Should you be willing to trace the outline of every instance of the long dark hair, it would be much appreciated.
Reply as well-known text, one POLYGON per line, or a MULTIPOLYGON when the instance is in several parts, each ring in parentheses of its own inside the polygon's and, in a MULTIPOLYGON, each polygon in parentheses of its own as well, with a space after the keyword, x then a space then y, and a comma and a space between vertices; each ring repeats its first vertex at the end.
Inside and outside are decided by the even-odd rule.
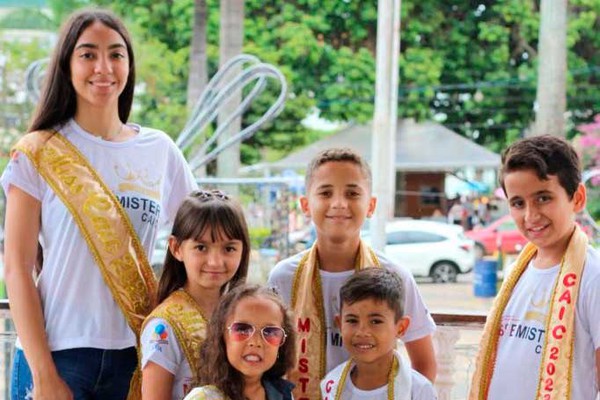
MULTIPOLYGON (((221 294, 245 282, 248 272, 250 253, 250 240, 246 221, 240 205, 223 192, 198 190, 191 193, 185 198, 176 215, 171 234, 180 246, 184 240, 200 238, 209 228, 214 241, 221 236, 225 237, 231 240, 240 240, 243 244, 242 256, 239 267, 230 281, 221 288, 221 294)), ((161 278, 159 282, 158 295, 158 303, 162 302, 173 292, 184 286, 187 280, 187 274, 183 262, 176 259, 168 247, 161 278)))
POLYGON ((47 69, 40 99, 28 130, 29 132, 44 129, 49 129, 68 120, 75 115, 77 106, 76 93, 71 81, 71 71, 70 67, 71 59, 77 41, 85 29, 97 21, 120 34, 124 41, 127 49, 129 62, 129 74, 125 87, 118 100, 118 111, 121 122, 127 122, 130 112, 133 100, 135 80, 135 66, 133 50, 129 33, 120 19, 110 11, 102 9, 85 9, 72 14, 62 27, 60 36, 47 69))
POLYGON ((230 400, 244 400, 244 391, 245 381, 243 375, 228 362, 225 338, 227 321, 241 300, 250 297, 265 298, 272 301, 279 306, 283 317, 282 327, 288 336, 280 348, 275 364, 263 374, 263 378, 270 379, 282 378, 295 364, 295 357, 296 335, 294 328, 292 316, 280 296, 271 289, 254 284, 247 284, 238 287, 224 295, 213 313, 209 323, 206 338, 200 349, 200 359, 208 361, 201 363, 199 373, 201 385, 214 385, 224 393, 230 400))

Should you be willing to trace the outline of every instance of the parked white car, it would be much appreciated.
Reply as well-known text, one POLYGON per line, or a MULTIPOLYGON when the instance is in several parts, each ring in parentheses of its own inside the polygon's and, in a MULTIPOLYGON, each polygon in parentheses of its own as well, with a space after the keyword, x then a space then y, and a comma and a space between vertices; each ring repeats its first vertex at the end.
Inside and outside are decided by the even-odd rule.
MULTIPOLYGON (((408 269, 415 276, 430 276, 434 282, 455 282, 459 273, 466 273, 473 269, 476 260, 475 245, 474 241, 465 236, 462 227, 438 222, 408 219, 393 220, 386 224, 386 230, 387 244, 384 251, 387 257, 396 263, 408 269)), ((370 233, 367 231, 362 234, 363 239, 370 244, 370 233)))

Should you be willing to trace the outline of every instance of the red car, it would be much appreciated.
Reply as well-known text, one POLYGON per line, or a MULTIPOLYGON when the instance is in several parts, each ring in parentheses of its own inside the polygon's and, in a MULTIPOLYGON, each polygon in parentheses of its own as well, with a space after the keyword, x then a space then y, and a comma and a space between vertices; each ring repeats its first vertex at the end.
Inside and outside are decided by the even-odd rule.
POLYGON ((528 241, 519 231, 510 215, 505 215, 487 226, 465 232, 466 236, 475 241, 476 251, 478 257, 488 254, 493 254, 500 246, 503 253, 518 253, 528 241))

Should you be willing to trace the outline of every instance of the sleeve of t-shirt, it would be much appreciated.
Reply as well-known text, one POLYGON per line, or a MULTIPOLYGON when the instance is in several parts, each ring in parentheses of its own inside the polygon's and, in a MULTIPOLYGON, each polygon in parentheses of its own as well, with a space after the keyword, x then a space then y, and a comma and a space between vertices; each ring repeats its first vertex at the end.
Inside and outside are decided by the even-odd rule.
POLYGON ((146 325, 142 333, 141 338, 142 360, 141 365, 143 370, 149 360, 160 366, 175 376, 177 371, 183 360, 183 354, 177 339, 170 325, 164 320, 160 318, 152 318, 146 325))
POLYGON ((410 400, 437 400, 437 395, 434 388, 433 389, 433 385, 429 384, 430 385, 424 385, 416 389, 413 393, 412 399, 410 400))
POLYGON ((281 295, 282 288, 281 281, 281 276, 282 274, 281 269, 281 265, 279 262, 270 272, 267 281, 266 286, 281 295))
POLYGON ((0 179, 0 182, 5 193, 8 194, 9 185, 13 185, 40 201, 42 201, 46 185, 42 177, 40 176, 27 156, 19 152, 14 152, 0 179))
POLYGON ((406 334, 400 339, 405 343, 417 340, 432 334, 435 330, 435 324, 429 312, 424 303, 419 291, 416 283, 412 275, 408 272, 404 273, 396 266, 392 270, 399 274, 403 280, 405 292, 405 315, 410 316, 410 324, 406 334))
POLYGON ((271 270, 266 285, 280 295, 286 304, 291 305, 291 297, 292 283, 299 258, 297 255, 281 261, 271 270))
POLYGON ((589 331, 590 336, 595 350, 600 349, 600 278, 600 274, 597 274, 585 285, 586 289, 581 295, 585 296, 581 299, 584 301, 585 317, 589 331))
POLYGON ((437 394, 433 386, 429 380, 423 376, 413 371, 412 376, 412 381, 411 400, 437 400, 437 394))

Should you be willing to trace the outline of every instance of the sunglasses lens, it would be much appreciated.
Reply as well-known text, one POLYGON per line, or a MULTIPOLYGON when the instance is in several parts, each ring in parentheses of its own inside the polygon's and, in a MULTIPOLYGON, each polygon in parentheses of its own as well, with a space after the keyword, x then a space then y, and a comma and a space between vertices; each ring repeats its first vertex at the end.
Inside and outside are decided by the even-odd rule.
POLYGON ((262 334, 265 341, 270 344, 274 346, 281 346, 285 339, 285 333, 283 329, 279 327, 264 327, 262 330, 262 334))
POLYGON ((243 341, 249 339, 253 335, 254 331, 254 327, 251 325, 246 323, 236 322, 231 325, 229 329, 230 333, 232 339, 236 341, 243 341))

